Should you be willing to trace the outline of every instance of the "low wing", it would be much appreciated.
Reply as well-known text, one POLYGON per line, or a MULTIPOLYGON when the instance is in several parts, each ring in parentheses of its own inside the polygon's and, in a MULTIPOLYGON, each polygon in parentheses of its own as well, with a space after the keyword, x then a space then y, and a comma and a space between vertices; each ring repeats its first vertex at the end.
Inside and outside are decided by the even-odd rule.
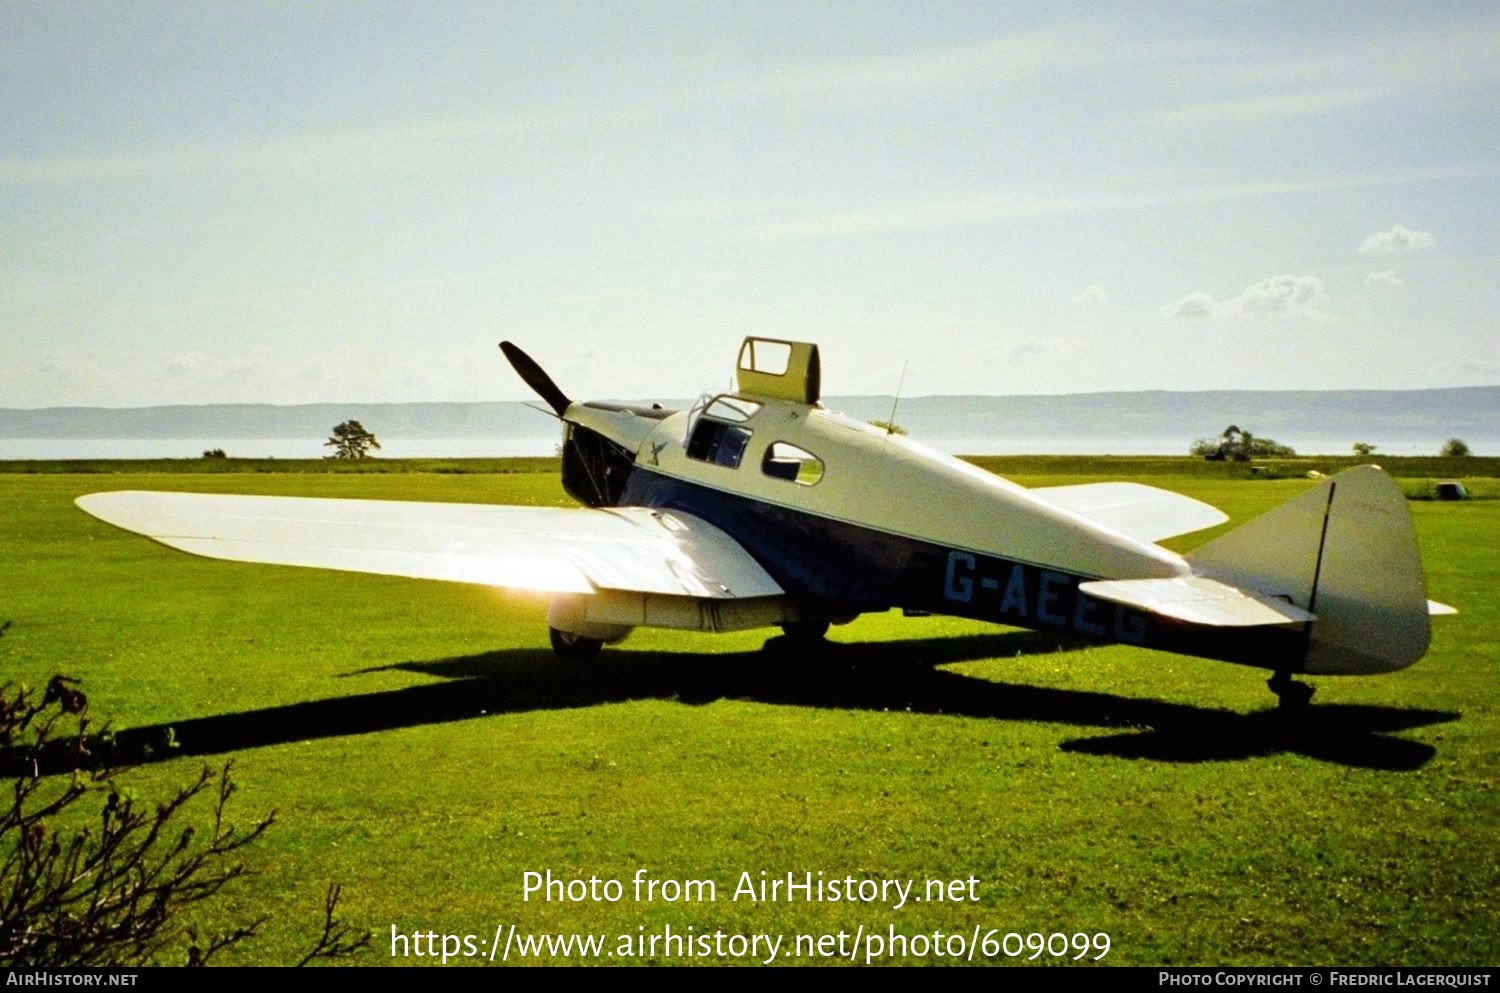
POLYGON ((1290 603, 1201 576, 1158 579, 1112 580, 1089 581, 1079 584, 1079 590, 1098 599, 1139 609, 1178 620, 1221 627, 1244 627, 1297 624, 1314 620, 1314 615, 1290 603))
POLYGON ((1210 505, 1183 495, 1143 484, 1124 482, 1101 483, 1037 488, 1027 491, 1032 495, 1086 519, 1142 541, 1152 542, 1214 526, 1228 520, 1228 516, 1210 505))
POLYGON ((724 599, 777 595, 783 592, 745 550, 724 532, 689 514, 634 508, 605 510, 128 491, 88 494, 75 501, 83 510, 107 522, 183 551, 213 558, 443 580, 547 592, 576 593, 616 590, 724 599))

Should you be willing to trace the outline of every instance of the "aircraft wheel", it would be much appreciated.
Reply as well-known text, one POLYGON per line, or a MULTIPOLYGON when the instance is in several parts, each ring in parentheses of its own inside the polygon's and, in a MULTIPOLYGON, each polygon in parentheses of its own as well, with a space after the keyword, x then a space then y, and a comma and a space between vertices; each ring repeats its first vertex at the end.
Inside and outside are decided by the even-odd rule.
POLYGON ((565 660, 572 661, 590 661, 598 657, 603 645, 602 641, 571 633, 549 628, 551 644, 556 655, 565 660))
POLYGON ((1267 682, 1268 687, 1277 695, 1279 709, 1288 711, 1306 708, 1315 691, 1314 687, 1294 680, 1289 672, 1281 671, 1276 673, 1267 682))
POLYGON ((780 625, 788 639, 800 643, 815 643, 823 640, 830 626, 830 622, 825 619, 805 619, 786 622, 780 625))

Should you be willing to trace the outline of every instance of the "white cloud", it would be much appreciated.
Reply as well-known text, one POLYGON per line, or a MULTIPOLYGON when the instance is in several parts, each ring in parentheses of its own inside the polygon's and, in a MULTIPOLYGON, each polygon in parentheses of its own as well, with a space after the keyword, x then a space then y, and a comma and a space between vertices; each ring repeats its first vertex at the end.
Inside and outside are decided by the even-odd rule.
POLYGON ((44 301, 69 296, 78 296, 87 292, 87 285, 77 278, 60 276, 36 270, 10 269, 0 269, 0 302, 11 304, 21 301, 44 301))
POLYGON ((1158 312, 1160 316, 1169 318, 1200 319, 1225 315, 1238 315, 1257 318, 1279 318, 1307 316, 1315 313, 1329 301, 1322 282, 1317 276, 1296 276, 1285 274, 1266 278, 1252 285, 1235 297, 1217 301, 1208 293, 1195 292, 1174 303, 1165 304, 1158 312))
POLYGON ((1190 103, 1158 112, 1153 118, 1156 123, 1171 126, 1197 127, 1220 124, 1245 124, 1250 122, 1321 115, 1371 102, 1386 96, 1388 91, 1380 88, 1336 88, 1229 97, 1190 103))
POLYGON ((1403 88, 1420 88, 1429 91, 1440 88, 1489 87, 1500 77, 1500 49, 1495 40, 1500 34, 1500 14, 1487 8, 1481 15, 1466 19, 1457 18, 1436 24, 1393 33, 1383 39, 1361 39, 1358 51, 1346 53, 1354 61, 1376 70, 1384 78, 1403 88))
POLYGON ((303 386, 316 387, 321 387, 330 380, 328 364, 324 360, 316 359, 304 362, 295 374, 296 381, 303 386))
POLYGON ((78 155, 0 157, 0 184, 68 183, 169 174, 236 171, 325 172, 331 169, 365 170, 383 167, 417 170, 495 149, 509 149, 525 142, 596 133, 605 128, 639 128, 684 108, 780 101, 805 106, 869 106, 957 96, 974 90, 1048 74, 1066 74, 1091 65, 1146 64, 1183 57, 1205 48, 1205 43, 1188 39, 1162 42, 1121 39, 1106 26, 1081 23, 865 59, 830 61, 781 68, 769 74, 661 91, 583 110, 447 119, 376 127, 265 134, 234 141, 123 149, 78 155))
POLYGON ((1329 301, 1322 282, 1317 276, 1294 276, 1286 274, 1265 278, 1248 288, 1235 298, 1224 302, 1223 306, 1229 311, 1255 317, 1285 317, 1302 315, 1315 310, 1329 301))
POLYGON ((1268 180, 1227 187, 1192 187, 1139 192, 1090 195, 975 195, 877 204, 849 209, 791 213, 784 217, 747 225, 740 230, 749 238, 761 240, 792 240, 834 237, 881 232, 981 225, 1014 218, 1183 206, 1266 197, 1500 176, 1500 162, 1475 166, 1442 167, 1401 172, 1331 175, 1293 180, 1268 180))
POLYGON ((1164 305, 1159 312, 1161 316, 1171 318, 1198 319, 1206 318, 1214 315, 1217 305, 1213 297, 1207 293, 1197 292, 1188 295, 1175 303, 1164 305))
POLYGON ((1389 230, 1373 234, 1365 238, 1357 250, 1361 253, 1396 253, 1429 249, 1434 246, 1435 240, 1432 234, 1425 231, 1409 229, 1400 224, 1396 224, 1389 230))
POLYGON ((807 209, 816 206, 804 200, 784 199, 723 199, 674 200, 643 205, 640 209, 641 213, 654 216, 695 220, 718 220, 760 215, 785 213, 794 210, 807 209))
POLYGON ((980 357, 982 363, 988 366, 1003 366, 1008 367, 1028 360, 1067 353, 1073 349, 1069 341, 1061 339, 1028 338, 1014 343, 996 344, 985 347, 981 352, 980 357))
POLYGON ((221 374, 222 378, 228 382, 242 384, 260 384, 274 381, 273 365, 267 352, 263 349, 252 353, 242 360, 232 363, 221 374))
POLYGON ((52 348, 40 353, 31 352, 0 355, 0 395, 4 406, 25 407, 41 407, 61 405, 99 405, 98 395, 119 384, 122 377, 118 363, 112 363, 111 359, 92 348, 52 348))
POLYGON ((180 353, 170 357, 160 369, 159 374, 162 378, 179 380, 184 379, 197 379, 201 377, 208 366, 208 362, 203 355, 196 353, 180 353))
POLYGON ((486 150, 511 148, 527 141, 588 131, 634 120, 645 112, 629 108, 621 110, 571 114, 525 115, 488 119, 455 119, 390 127, 277 133, 219 142, 75 155, 0 158, 0 184, 70 183, 189 173, 324 173, 333 169, 364 171, 374 168, 423 169, 449 162, 457 154, 477 155, 486 150))
POLYGON ((1150 64, 1184 58, 1213 47, 1199 40, 1138 41, 1124 38, 1106 26, 1077 23, 1061 27, 1014 33, 953 45, 919 49, 887 56, 786 67, 768 75, 730 80, 708 89, 695 91, 690 98, 744 102, 782 100, 817 106, 878 104, 948 96, 1047 74, 1069 73, 1088 66, 1137 63, 1150 64))
POLYGON ((1480 383, 1489 384, 1500 380, 1500 358, 1490 358, 1482 356, 1472 356, 1461 358, 1444 360, 1439 367, 1450 376, 1457 376, 1480 383))
POLYGON ((1393 270, 1369 272, 1364 278, 1364 284, 1369 285, 1382 285, 1392 287, 1399 287, 1404 285, 1404 280, 1393 270))
POLYGON ((1315 51, 1300 45, 1258 44, 1247 38, 1245 45, 1208 47, 1201 58, 1187 58, 1166 71, 1180 82, 1179 93, 1220 93, 1159 111, 1151 118, 1158 124, 1190 126, 1239 123, 1327 114, 1381 100, 1416 96, 1428 100, 1450 91, 1487 97, 1500 75, 1500 47, 1495 46, 1500 16, 1487 10, 1475 18, 1433 18, 1434 24, 1353 34, 1338 42, 1327 36, 1315 51))
POLYGON ((1340 80, 1349 81, 1366 77, 1368 50, 1364 47, 1343 51, 1322 51, 1317 54, 1273 54, 1262 51, 1241 51, 1237 60, 1214 63, 1206 67, 1212 71, 1206 74, 1199 70, 1197 82, 1246 89, 1273 89, 1277 87, 1328 85, 1340 80))
POLYGON ((65 379, 77 373, 77 364, 73 356, 65 352, 55 350, 45 354, 34 368, 34 373, 39 376, 49 378, 65 379))
POLYGON ((1072 298, 1074 302, 1089 303, 1107 303, 1109 299, 1107 292, 1103 287, 1096 284, 1088 287, 1072 298))

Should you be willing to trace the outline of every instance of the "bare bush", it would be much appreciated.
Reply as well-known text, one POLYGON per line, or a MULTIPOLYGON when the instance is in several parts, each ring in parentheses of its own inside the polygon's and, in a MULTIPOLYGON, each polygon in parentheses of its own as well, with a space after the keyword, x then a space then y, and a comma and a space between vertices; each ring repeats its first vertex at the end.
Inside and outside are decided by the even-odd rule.
MULTIPOLYGON (((182 963, 202 966, 224 949, 254 937, 268 918, 262 916, 207 933, 194 924, 195 913, 248 871, 239 855, 275 823, 275 811, 241 827, 226 816, 235 788, 232 760, 217 770, 205 767, 194 781, 163 801, 143 801, 116 781, 125 768, 109 761, 109 732, 92 730, 87 699, 75 679, 57 674, 40 693, 22 684, 0 686, 0 762, 11 787, 9 802, 0 814, 0 967, 90 967, 182 963)), ((371 935, 354 933, 336 919, 339 886, 327 891, 322 934, 298 964, 350 955, 368 945, 371 935)))

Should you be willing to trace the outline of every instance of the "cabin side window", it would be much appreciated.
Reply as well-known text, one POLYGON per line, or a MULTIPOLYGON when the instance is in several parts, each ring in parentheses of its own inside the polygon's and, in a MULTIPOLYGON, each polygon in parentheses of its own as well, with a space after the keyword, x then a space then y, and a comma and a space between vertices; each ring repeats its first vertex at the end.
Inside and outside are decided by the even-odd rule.
POLYGON ((704 417, 699 420, 689 441, 686 454, 691 458, 730 468, 737 468, 740 464, 752 433, 749 429, 704 417))
POLYGON ((762 472, 768 476, 806 486, 815 485, 824 476, 824 463, 816 456, 797 446, 784 442, 775 442, 767 448, 762 464, 762 472))
POLYGON ((737 397, 720 396, 706 402, 701 402, 690 415, 692 423, 686 447, 686 454, 690 458, 730 468, 739 468, 753 431, 741 424, 760 410, 760 404, 737 397))

